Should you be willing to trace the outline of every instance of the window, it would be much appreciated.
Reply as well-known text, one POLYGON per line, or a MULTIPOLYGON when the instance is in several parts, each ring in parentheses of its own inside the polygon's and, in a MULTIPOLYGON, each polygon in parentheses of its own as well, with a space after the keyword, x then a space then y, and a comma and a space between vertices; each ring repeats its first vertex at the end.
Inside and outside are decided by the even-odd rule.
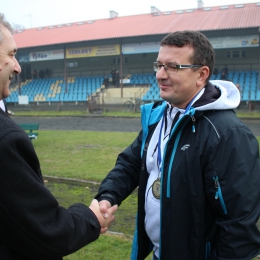
POLYGON ((229 58, 227 59, 231 58, 231 53, 232 52, 228 51, 226 53, 226 58, 229 58))
POLYGON ((232 58, 240 58, 240 51, 233 51, 232 54, 232 58))
POLYGON ((235 59, 246 58, 246 51, 244 50, 233 50, 231 51, 227 51, 226 54, 226 58, 229 59, 235 59))

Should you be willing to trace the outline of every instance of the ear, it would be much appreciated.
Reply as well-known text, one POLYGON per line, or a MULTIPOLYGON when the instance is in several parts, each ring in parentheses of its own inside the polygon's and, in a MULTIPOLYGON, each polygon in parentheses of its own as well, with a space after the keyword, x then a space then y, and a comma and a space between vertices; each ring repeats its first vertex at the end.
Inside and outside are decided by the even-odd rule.
POLYGON ((210 71, 208 67, 206 66, 202 66, 204 67, 199 68, 197 72, 198 72, 198 76, 196 84, 197 82, 197 87, 204 87, 206 84, 207 79, 210 73, 210 71))

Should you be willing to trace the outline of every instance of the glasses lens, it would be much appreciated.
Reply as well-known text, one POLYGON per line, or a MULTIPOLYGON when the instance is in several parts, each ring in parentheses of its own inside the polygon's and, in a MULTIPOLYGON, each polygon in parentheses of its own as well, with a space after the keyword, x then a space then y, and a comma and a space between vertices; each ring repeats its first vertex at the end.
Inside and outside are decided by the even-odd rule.
POLYGON ((176 65, 167 65, 167 69, 168 73, 176 73, 177 71, 178 70, 176 65))
POLYGON ((158 66, 156 62, 153 63, 153 68, 156 73, 158 70, 158 66))
POLYGON ((163 65, 163 64, 158 65, 157 62, 154 62, 153 64, 153 68, 155 72, 158 72, 163 66, 166 73, 167 72, 169 74, 173 73, 177 73, 178 69, 179 68, 175 65, 165 65, 167 64, 163 65))

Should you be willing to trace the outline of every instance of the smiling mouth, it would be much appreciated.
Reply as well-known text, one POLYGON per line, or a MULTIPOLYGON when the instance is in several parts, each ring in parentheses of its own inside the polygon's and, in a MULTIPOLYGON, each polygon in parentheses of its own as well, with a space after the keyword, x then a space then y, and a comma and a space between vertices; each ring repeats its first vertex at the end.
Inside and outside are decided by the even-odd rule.
POLYGON ((172 88, 172 85, 166 84, 161 84, 159 85, 160 89, 167 89, 172 88))
POLYGON ((10 80, 12 80, 14 78, 14 74, 12 74, 14 73, 10 74, 9 79, 10 80))

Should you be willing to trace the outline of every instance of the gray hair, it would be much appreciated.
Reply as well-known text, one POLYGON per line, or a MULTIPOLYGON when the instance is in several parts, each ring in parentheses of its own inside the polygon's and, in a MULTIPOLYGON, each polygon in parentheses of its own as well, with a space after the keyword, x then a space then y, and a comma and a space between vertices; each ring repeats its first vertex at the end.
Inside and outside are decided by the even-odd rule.
POLYGON ((2 43, 3 39, 3 37, 1 29, 2 26, 5 27, 13 34, 13 29, 11 25, 5 18, 3 13, 0 13, 0 43, 2 43))

